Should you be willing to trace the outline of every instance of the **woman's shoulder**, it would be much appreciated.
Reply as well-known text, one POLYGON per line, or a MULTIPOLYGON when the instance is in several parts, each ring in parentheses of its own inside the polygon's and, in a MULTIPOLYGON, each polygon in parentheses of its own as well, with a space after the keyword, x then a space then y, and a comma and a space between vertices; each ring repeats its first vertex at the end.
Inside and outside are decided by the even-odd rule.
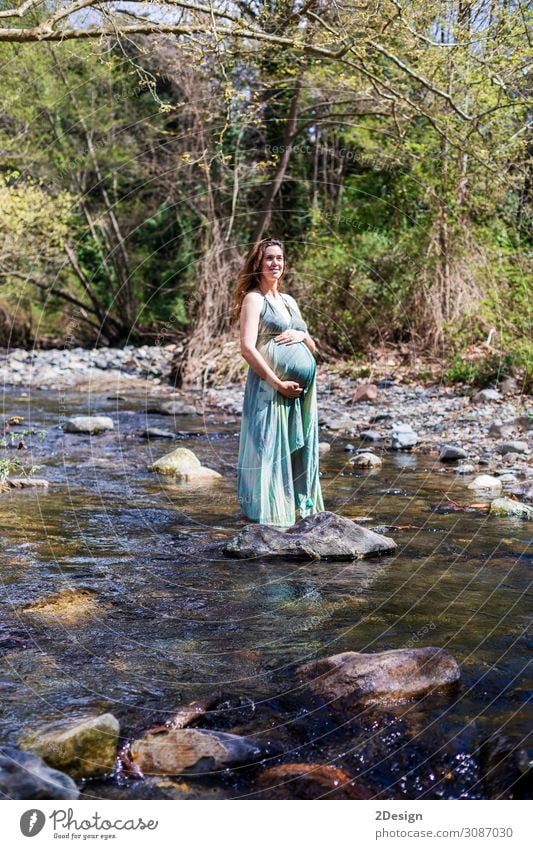
POLYGON ((251 290, 244 295, 241 306, 241 310, 246 309, 247 314, 255 314, 259 316, 263 307, 264 301, 264 296, 259 290, 251 290))
POLYGON ((263 293, 259 290, 249 290, 245 295, 243 299, 243 303, 251 304, 256 303, 258 304, 263 302, 264 298, 263 293))

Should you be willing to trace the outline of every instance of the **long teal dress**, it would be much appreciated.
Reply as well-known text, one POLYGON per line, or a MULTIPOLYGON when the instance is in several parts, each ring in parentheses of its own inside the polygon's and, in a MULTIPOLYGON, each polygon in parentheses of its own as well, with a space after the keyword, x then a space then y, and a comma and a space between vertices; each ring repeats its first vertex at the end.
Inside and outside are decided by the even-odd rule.
POLYGON ((289 344, 277 343, 274 338, 288 328, 307 331, 307 327, 294 301, 290 304, 283 298, 291 317, 289 322, 270 299, 265 296, 261 312, 256 347, 280 379, 297 381, 304 391, 299 396, 291 399, 280 394, 250 368, 246 380, 239 448, 237 475, 238 499, 244 514, 253 521, 282 528, 294 525, 297 510, 300 518, 325 510, 319 478, 318 447, 318 422, 316 388, 316 360, 304 342, 289 344))

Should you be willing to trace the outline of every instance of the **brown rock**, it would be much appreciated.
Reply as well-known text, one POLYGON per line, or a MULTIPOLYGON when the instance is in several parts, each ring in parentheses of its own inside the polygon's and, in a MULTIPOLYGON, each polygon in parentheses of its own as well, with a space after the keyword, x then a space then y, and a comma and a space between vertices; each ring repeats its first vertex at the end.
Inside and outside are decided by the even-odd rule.
POLYGON ((385 704, 412 698, 419 698, 436 689, 448 688, 460 680, 460 672, 457 662, 449 653, 439 648, 426 647, 422 648, 392 650, 378 653, 346 652, 303 665, 298 671, 307 681, 311 691, 331 701, 348 696, 351 703, 364 704, 385 704))
POLYGON ((261 751, 256 743, 236 735, 208 730, 190 729, 172 729, 166 733, 148 734, 144 737, 133 742, 131 748, 131 754, 135 763, 145 775, 177 775, 185 773, 204 773, 222 769, 232 765, 253 761, 260 757, 261 751))
POLYGON ((376 400, 378 392, 377 386, 373 384, 360 384, 355 390, 352 396, 352 402, 360 402, 365 401, 372 402, 376 400))
POLYGON ((262 772, 258 779, 258 786, 264 791, 261 796, 274 799, 317 799, 321 798, 334 799, 371 799, 375 796, 361 784, 355 783, 354 779, 343 770, 334 766, 312 763, 291 763, 272 767, 262 772))

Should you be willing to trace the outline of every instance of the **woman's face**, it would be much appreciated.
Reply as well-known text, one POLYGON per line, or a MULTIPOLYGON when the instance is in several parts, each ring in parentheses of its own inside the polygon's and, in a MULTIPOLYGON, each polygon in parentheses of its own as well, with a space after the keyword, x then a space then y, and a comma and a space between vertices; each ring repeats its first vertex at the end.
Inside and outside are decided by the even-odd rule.
POLYGON ((283 273, 284 267, 284 260, 282 248, 276 245, 267 247, 264 251, 260 269, 262 276, 271 286, 275 281, 279 281, 283 273))

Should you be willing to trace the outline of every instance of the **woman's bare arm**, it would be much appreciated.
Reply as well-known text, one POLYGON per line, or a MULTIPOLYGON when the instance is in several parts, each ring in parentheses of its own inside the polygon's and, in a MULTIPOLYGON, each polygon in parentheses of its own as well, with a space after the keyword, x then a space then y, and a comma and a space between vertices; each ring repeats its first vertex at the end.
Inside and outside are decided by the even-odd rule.
POLYGON ((241 354, 256 374, 277 389, 280 381, 256 347, 258 333, 260 313, 262 308, 263 300, 262 296, 256 293, 248 293, 243 300, 240 316, 240 346, 241 354))

